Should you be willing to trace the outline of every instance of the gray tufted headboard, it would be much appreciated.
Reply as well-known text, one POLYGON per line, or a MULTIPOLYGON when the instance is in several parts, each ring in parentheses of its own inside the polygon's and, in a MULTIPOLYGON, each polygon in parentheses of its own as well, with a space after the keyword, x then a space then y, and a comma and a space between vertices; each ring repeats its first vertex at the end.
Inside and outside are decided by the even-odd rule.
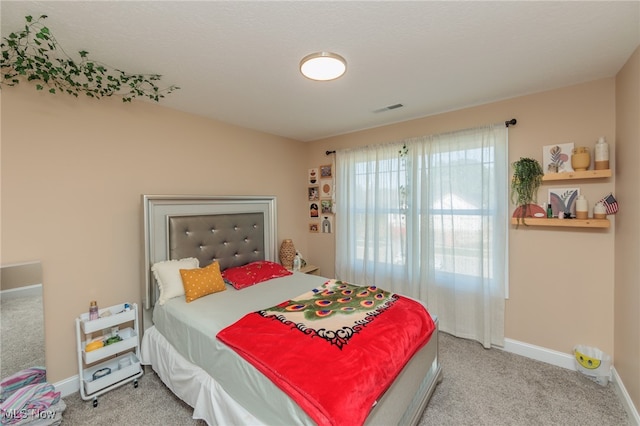
POLYGON ((243 265, 253 261, 264 260, 264 213, 239 213, 235 214, 185 216, 177 216, 169 217, 169 229, 170 259, 179 259, 189 257, 197 258, 201 267, 208 265, 214 261, 218 261, 222 270, 231 267, 243 265))
POLYGON ((277 261, 276 198, 271 196, 181 196, 143 195, 144 240, 143 297, 145 328, 149 325, 150 309, 157 299, 157 288, 150 266, 159 261, 189 257, 198 257, 201 266, 206 266, 214 260, 219 260, 222 269, 247 263, 256 260, 264 260, 277 261))

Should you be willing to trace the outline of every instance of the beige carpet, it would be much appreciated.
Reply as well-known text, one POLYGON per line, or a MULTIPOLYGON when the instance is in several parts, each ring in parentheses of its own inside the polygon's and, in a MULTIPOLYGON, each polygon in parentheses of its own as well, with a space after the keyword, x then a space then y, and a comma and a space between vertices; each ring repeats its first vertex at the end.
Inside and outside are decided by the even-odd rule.
POLYGON ((0 300, 0 378, 3 379, 21 370, 36 366, 45 366, 44 327, 42 297, 42 286, 38 287, 30 287, 24 290, 4 292, 0 300))
POLYGON ((437 388, 421 420, 420 425, 487 425, 506 425, 619 426, 630 425, 626 413, 616 394, 613 383, 603 387, 575 372, 495 349, 486 350, 478 343, 440 333, 440 356, 445 378, 437 388))
MULTIPOLYGON (((498 350, 485 350, 477 343, 440 334, 440 354, 445 378, 437 387, 419 425, 503 425, 622 426, 630 424, 612 385, 602 387, 582 377, 577 373, 498 350)), ((93 408, 91 401, 82 401, 78 393, 65 398, 67 406, 63 419, 63 425, 204 425, 204 422, 191 419, 191 408, 174 396, 149 369, 140 380, 138 389, 130 383, 100 396, 98 407, 93 408)))

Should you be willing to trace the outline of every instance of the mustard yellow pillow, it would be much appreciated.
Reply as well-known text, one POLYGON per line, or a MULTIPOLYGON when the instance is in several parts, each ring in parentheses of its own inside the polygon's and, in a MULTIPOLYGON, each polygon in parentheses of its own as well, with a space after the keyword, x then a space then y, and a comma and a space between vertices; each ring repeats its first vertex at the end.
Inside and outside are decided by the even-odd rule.
POLYGON ((214 293, 226 290, 226 287, 220 271, 219 263, 216 261, 203 268, 189 269, 180 269, 180 273, 185 291, 186 302, 188 303, 201 297, 214 293))

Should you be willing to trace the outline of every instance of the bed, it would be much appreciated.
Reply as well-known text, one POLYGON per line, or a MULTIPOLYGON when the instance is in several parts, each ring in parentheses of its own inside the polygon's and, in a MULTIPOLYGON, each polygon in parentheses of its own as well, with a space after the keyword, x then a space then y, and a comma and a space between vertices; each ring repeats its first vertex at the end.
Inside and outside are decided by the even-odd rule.
MULTIPOLYGON (((158 287, 156 264, 171 264, 187 259, 197 259, 198 269, 216 262, 221 270, 228 272, 247 265, 275 262, 277 257, 276 197, 216 196, 175 196, 143 195, 144 238, 143 335, 141 347, 141 360, 144 365, 150 365, 171 391, 194 408, 193 418, 205 420, 209 425, 312 424, 320 423, 311 411, 269 378, 269 374, 252 363, 239 351, 222 342, 218 335, 223 336, 234 325, 268 307, 273 307, 310 290, 336 284, 335 280, 296 272, 281 276, 238 290, 227 285, 225 290, 186 302, 187 297, 163 297, 158 287)), ((442 377, 438 356, 437 319, 433 318, 434 329, 426 343, 419 346, 388 388, 376 398, 362 423, 372 425, 417 424, 435 387, 442 377)))

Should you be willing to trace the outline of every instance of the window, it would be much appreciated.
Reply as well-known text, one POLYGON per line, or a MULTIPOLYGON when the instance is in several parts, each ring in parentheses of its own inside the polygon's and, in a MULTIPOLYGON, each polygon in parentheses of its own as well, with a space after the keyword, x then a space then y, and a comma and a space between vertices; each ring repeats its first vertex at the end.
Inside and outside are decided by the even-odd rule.
MULTIPOLYGON (((374 283, 386 289, 421 299, 429 305, 440 305, 438 314, 445 326, 455 322, 455 313, 439 312, 454 306, 461 299, 469 300, 469 293, 485 299, 487 289, 491 290, 491 300, 504 299, 508 188, 506 150, 506 128, 497 126, 481 128, 408 140, 398 143, 337 152, 336 202, 336 220, 339 224, 336 235, 336 271, 339 278, 354 282, 374 283)), ((477 312, 476 305, 465 308, 471 312, 477 312)))

